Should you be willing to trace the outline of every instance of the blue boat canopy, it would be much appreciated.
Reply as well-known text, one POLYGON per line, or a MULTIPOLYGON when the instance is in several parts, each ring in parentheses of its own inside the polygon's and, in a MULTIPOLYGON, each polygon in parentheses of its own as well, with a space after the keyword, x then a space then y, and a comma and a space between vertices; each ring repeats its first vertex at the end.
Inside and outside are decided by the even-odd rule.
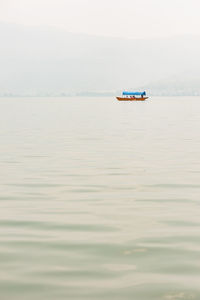
POLYGON ((132 95, 136 96, 134 95, 141 96, 145 96, 146 94, 145 90, 144 92, 133 92, 123 91, 123 93, 121 94, 126 95, 132 95))

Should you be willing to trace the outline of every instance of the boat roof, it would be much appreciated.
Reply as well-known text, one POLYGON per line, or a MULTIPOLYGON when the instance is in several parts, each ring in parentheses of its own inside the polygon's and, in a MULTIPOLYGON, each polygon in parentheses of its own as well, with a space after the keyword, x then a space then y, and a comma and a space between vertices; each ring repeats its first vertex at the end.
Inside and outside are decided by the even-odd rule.
POLYGON ((127 91, 123 91, 123 93, 121 94, 126 95, 136 95, 145 96, 146 94, 145 90, 144 92, 137 92, 127 91))

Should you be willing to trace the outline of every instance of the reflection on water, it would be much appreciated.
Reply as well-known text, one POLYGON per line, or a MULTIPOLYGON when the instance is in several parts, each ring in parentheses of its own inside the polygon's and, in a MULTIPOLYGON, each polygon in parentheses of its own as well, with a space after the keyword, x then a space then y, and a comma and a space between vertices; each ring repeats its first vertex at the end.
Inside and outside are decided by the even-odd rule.
POLYGON ((8 99, 0 99, 0 128, 1 132, 0 161, 1 171, 0 216, 0 287, 1 299, 29 300, 36 299, 115 300, 129 299, 142 300, 159 300, 200 299, 200 221, 199 217, 200 171, 200 137, 199 132, 200 98, 153 98, 143 103, 121 103, 112 98, 8 99))

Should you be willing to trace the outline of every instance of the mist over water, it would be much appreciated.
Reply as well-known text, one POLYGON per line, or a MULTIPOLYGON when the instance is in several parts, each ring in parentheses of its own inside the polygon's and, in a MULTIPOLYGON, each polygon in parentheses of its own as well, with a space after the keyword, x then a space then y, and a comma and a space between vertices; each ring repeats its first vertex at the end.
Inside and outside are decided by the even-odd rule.
POLYGON ((0 99, 0 131, 1 135, 0 150, 0 289, 1 299, 17 300, 48 299, 62 300, 66 299, 145 300, 157 300, 200 299, 200 230, 199 212, 200 176, 200 138, 199 131, 200 97, 165 98, 152 98, 144 102, 118 102, 113 98, 26 98, 0 99))

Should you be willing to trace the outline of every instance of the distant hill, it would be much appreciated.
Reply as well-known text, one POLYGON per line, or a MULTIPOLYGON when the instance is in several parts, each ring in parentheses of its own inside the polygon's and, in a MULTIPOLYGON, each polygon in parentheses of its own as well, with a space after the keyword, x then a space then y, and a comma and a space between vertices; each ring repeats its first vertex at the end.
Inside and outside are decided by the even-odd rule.
POLYGON ((200 37, 182 36, 173 38, 141 40, 112 38, 69 33, 65 31, 51 28, 29 27, 0 23, 0 35, 1 39, 0 56, 0 95, 29 95, 33 96, 40 95, 89 95, 111 95, 125 88, 136 88, 143 87, 153 94, 200 94, 200 62, 199 58, 200 48, 200 37))
POLYGON ((139 89, 143 90, 144 89, 148 90, 151 95, 168 96, 168 95, 173 96, 191 95, 192 96, 200 96, 200 70, 195 70, 195 68, 191 69, 189 69, 185 72, 175 75, 172 74, 170 77, 150 83, 144 86, 140 86, 139 89))

